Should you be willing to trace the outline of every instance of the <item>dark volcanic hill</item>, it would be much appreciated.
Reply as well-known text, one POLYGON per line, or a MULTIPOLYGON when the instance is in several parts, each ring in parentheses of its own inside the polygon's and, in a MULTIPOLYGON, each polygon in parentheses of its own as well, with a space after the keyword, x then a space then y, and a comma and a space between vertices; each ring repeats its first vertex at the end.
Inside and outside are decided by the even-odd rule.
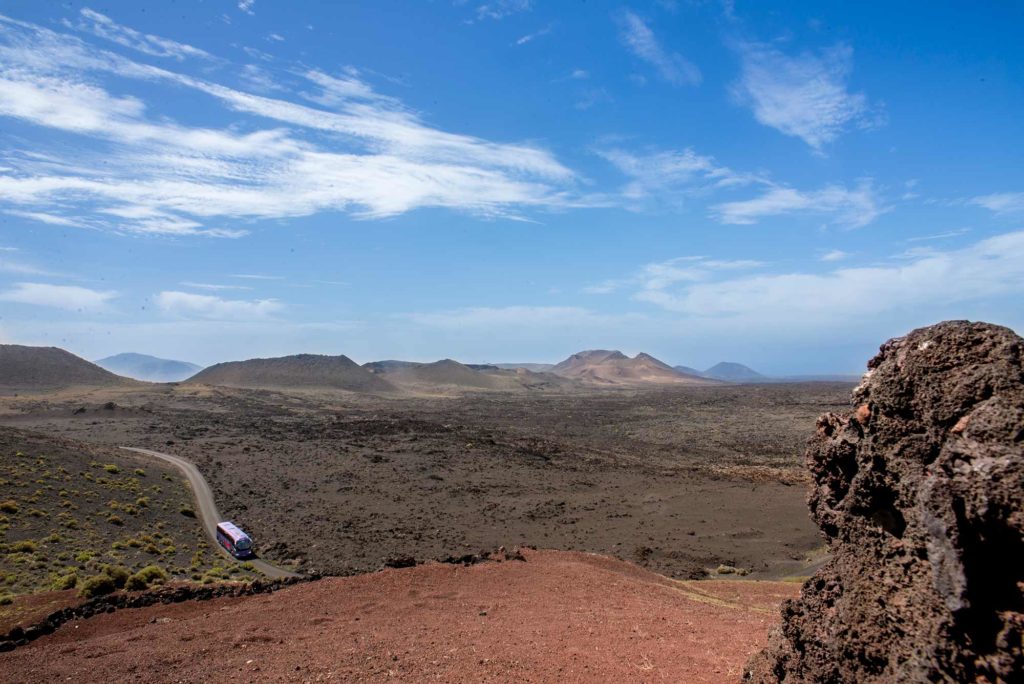
POLYGON ((17 345, 0 345, 0 387, 15 389, 56 389, 74 386, 109 386, 133 382, 114 374, 88 361, 57 347, 37 347, 17 345))
POLYGON ((96 364, 110 371, 126 377, 153 382, 176 382, 185 380, 202 370, 201 366, 188 362, 164 359, 143 354, 133 353, 122 353, 97 360, 96 364))
POLYGON ((721 362, 702 372, 703 377, 712 378, 728 382, 755 382, 768 381, 767 377, 742 364, 731 362, 721 362))
POLYGON ((373 362, 363 365, 367 370, 379 376, 385 377, 396 385, 414 387, 422 389, 444 386, 483 389, 500 389, 503 383, 495 377, 450 359, 445 359, 430 363, 422 363, 398 361, 387 361, 373 362))
POLYGON ((337 389, 358 392, 387 392, 395 389, 390 383, 360 366, 344 355, 333 356, 306 354, 281 357, 222 363, 211 366, 189 378, 187 382, 243 388, 270 389, 337 389))
POLYGON ((592 384, 617 385, 674 384, 712 384, 714 380, 683 374, 661 361, 645 353, 641 353, 631 358, 618 351, 600 350, 589 350, 575 354, 550 369, 554 374, 592 384))

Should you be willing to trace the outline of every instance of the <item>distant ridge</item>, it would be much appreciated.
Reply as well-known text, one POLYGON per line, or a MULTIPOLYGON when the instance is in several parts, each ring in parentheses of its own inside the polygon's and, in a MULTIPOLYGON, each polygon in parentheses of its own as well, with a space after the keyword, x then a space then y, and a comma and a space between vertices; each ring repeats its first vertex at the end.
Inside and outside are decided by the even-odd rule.
POLYGON ((109 386, 133 383, 130 379, 118 376, 90 362, 62 349, 54 347, 37 347, 17 345, 0 345, 0 386, 11 389, 57 389, 75 386, 109 386))
POLYGON ((364 364, 363 368, 376 376, 384 378, 400 388, 416 392, 424 392, 459 390, 500 390, 507 391, 548 390, 569 387, 573 384, 570 380, 547 372, 537 372, 517 366, 505 369, 498 364, 463 364, 448 358, 430 363, 423 363, 393 360, 377 361, 364 364))
POLYGON ((497 368, 511 370, 519 369, 519 368, 538 373, 548 372, 552 370, 555 364, 545 363, 495 363, 490 365, 496 366, 497 368))
POLYGON ((720 362, 703 372, 703 376, 730 382, 751 382, 764 381, 769 378, 742 364, 733 362, 720 362))
POLYGON ((191 384, 203 384, 255 389, 336 389, 357 392, 387 392, 395 389, 390 383, 360 366, 344 355, 333 356, 305 354, 272 358, 262 358, 216 364, 201 371, 186 381, 191 384))
POLYGON ((560 376, 575 379, 588 384, 615 385, 680 384, 698 385, 703 384, 714 384, 714 380, 681 373, 667 364, 646 353, 640 353, 631 358, 616 350, 590 350, 575 353, 552 368, 551 372, 560 376))
POLYGON ((182 361, 164 359, 143 354, 133 353, 121 353, 101 359, 95 362, 99 366, 117 374, 134 379, 155 382, 175 382, 182 381, 192 376, 203 368, 198 365, 182 361))

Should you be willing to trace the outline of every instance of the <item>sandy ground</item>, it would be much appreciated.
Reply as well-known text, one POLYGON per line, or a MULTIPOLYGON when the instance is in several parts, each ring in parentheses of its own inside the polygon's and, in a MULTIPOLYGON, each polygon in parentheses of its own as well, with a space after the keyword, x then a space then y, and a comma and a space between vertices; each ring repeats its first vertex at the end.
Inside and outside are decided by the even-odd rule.
POLYGON ((581 553, 525 550, 526 560, 463 566, 437 564, 303 584, 265 596, 225 599, 122 611, 71 624, 22 648, 0 655, 0 671, 9 682, 155 682, 258 681, 623 682, 736 682, 749 655, 764 645, 769 627, 778 620, 777 603, 798 593, 798 584, 777 582, 671 580, 618 560, 581 553))

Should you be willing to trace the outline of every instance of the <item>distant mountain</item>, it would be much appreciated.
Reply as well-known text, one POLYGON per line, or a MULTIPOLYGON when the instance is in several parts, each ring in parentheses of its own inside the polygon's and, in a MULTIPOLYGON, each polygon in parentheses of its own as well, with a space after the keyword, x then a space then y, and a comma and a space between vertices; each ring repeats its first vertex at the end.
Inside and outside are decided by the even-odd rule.
POLYGON ((699 377, 703 377, 703 372, 693 368, 686 366, 678 365, 673 367, 674 369, 683 374, 695 376, 699 377))
POLYGON ((555 364, 543 363, 496 363, 491 365, 504 369, 513 370, 521 368, 530 371, 540 373, 551 371, 555 364))
POLYGON ((663 362, 645 353, 641 353, 631 358, 618 351, 608 350, 589 350, 574 354, 552 368, 551 373, 591 384, 614 385, 681 384, 712 384, 713 380, 681 373, 663 362))
POLYGON ((137 353, 122 353, 97 360, 96 364, 116 374, 135 379, 156 382, 175 382, 182 381, 192 376, 203 368, 199 365, 182 361, 164 359, 137 353))
POLYGON ((74 386, 109 386, 133 383, 130 379, 118 376, 88 361, 57 347, 37 347, 17 345, 0 345, 0 387, 12 389, 56 389, 74 386))
POLYGON ((742 364, 731 362, 721 362, 702 372, 704 377, 712 378, 728 382, 741 383, 757 382, 768 381, 767 377, 742 364))
POLYGON ((302 354, 282 357, 221 363, 207 368, 188 379, 188 383, 264 389, 334 389, 358 392, 387 392, 396 389, 390 383, 360 366, 344 355, 334 356, 302 354))
POLYGON ((435 362, 427 363, 388 360, 365 363, 363 368, 400 388, 415 392, 448 392, 454 390, 502 390, 507 391, 548 390, 572 386, 571 381, 549 373, 538 373, 521 367, 503 368, 496 364, 462 364, 449 358, 435 362))

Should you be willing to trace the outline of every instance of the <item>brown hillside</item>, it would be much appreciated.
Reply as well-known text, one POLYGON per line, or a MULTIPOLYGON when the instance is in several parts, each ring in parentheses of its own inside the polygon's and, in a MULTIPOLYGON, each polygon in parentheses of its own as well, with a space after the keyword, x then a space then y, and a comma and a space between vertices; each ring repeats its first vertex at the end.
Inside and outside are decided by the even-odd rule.
POLYGON ((385 392, 395 390, 391 384, 363 368, 344 355, 334 356, 303 354, 283 357, 221 363, 205 369, 185 382, 195 384, 204 384, 243 388, 268 389, 337 389, 358 392, 385 392))
POLYGON ((469 566, 435 564, 301 584, 266 595, 128 609, 69 624, 14 651, 0 654, 0 671, 13 682, 83 681, 469 682, 737 682, 745 658, 764 644, 769 626, 777 620, 777 604, 798 591, 794 583, 726 581, 676 582, 620 561, 579 553, 526 550, 524 559, 469 566))
POLYGON ((119 376, 62 349, 54 347, 37 347, 17 345, 0 345, 0 388, 31 390, 38 389, 56 389, 75 386, 110 386, 135 382, 119 376))
POLYGON ((520 391, 524 390, 562 388, 572 384, 570 380, 547 373, 537 373, 522 369, 505 369, 490 365, 466 365, 450 359, 446 359, 431 363, 421 363, 398 361, 379 361, 365 364, 364 368, 400 387, 415 391, 431 391, 451 389, 520 391))
POLYGON ((631 358, 618 351, 598 350, 590 350, 575 354, 555 366, 551 372, 564 377, 571 378, 590 384, 611 385, 684 384, 696 385, 715 384, 715 381, 684 374, 646 353, 641 353, 631 358))

